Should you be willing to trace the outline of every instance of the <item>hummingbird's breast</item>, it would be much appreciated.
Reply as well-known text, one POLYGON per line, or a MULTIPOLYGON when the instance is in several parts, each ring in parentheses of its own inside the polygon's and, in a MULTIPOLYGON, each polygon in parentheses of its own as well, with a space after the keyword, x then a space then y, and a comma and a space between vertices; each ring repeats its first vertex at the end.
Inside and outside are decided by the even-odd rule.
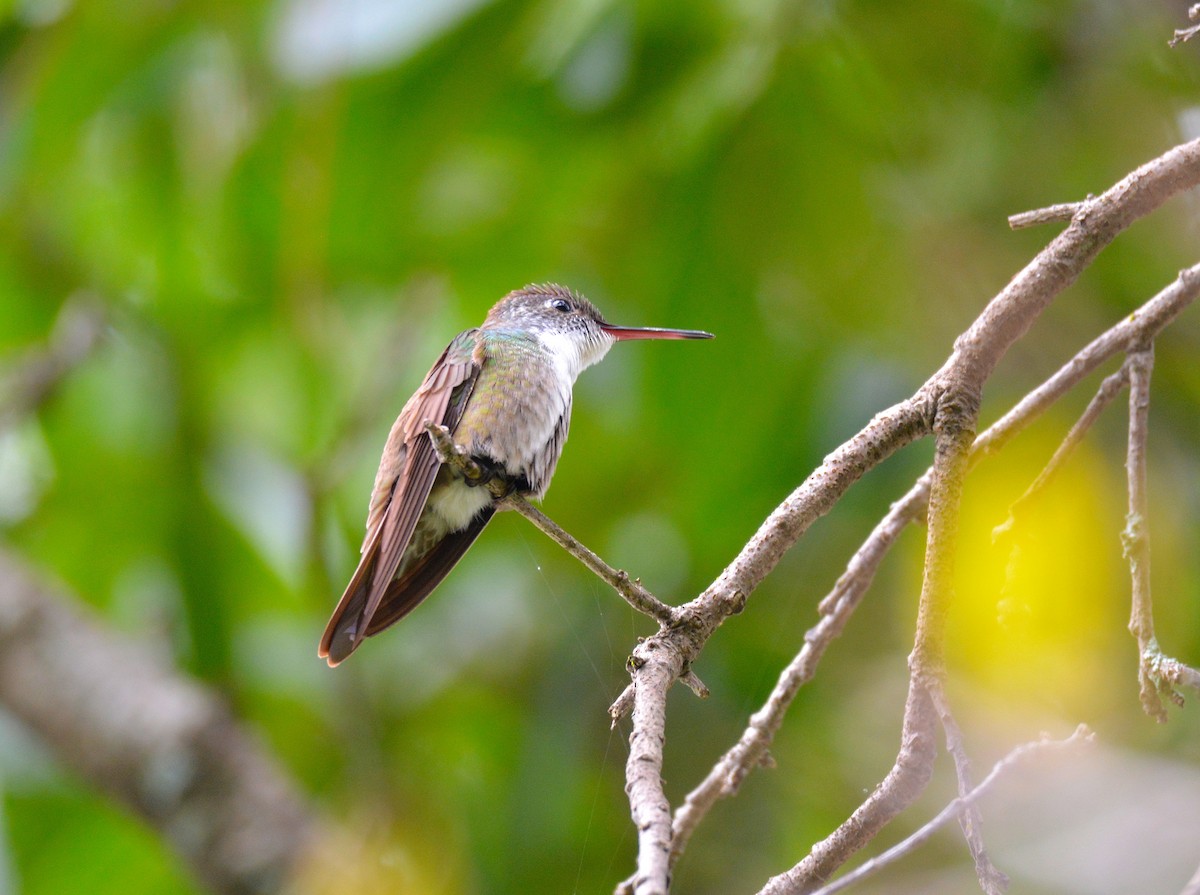
POLYGON ((466 447, 472 455, 488 457, 502 466, 509 475, 526 477, 533 497, 543 496, 562 451, 570 421, 572 384, 578 371, 556 353, 548 350, 543 341, 528 333, 483 333, 485 359, 455 433, 455 440, 466 447))

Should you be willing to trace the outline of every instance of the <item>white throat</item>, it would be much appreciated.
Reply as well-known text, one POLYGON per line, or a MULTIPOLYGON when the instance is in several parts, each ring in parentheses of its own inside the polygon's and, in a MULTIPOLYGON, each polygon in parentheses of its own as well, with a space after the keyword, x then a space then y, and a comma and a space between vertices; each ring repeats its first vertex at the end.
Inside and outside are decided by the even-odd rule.
POLYGON ((553 359, 558 373, 569 383, 573 385, 579 374, 588 367, 600 361, 607 353, 615 341, 605 333, 595 342, 582 342, 578 339, 563 333, 538 331, 536 335, 539 341, 553 359))

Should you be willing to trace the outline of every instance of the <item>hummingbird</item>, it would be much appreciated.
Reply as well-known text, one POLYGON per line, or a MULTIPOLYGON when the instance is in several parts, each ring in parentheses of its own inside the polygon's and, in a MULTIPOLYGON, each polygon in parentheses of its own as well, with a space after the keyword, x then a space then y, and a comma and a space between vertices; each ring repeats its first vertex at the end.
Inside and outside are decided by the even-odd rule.
POLYGON ((421 603, 452 570, 495 513, 500 500, 482 483, 499 476, 509 492, 539 500, 544 496, 561 455, 569 428, 574 381, 583 370, 601 360, 615 342, 638 339, 710 339, 711 333, 691 330, 611 326, 587 298, 560 285, 531 285, 509 293, 492 307, 482 325, 456 335, 400 412, 386 442, 370 500, 360 560, 321 638, 318 653, 332 667, 345 660, 365 639, 396 623, 421 603), (441 464, 425 426, 426 421, 444 425, 486 475, 472 482, 451 466, 441 464))

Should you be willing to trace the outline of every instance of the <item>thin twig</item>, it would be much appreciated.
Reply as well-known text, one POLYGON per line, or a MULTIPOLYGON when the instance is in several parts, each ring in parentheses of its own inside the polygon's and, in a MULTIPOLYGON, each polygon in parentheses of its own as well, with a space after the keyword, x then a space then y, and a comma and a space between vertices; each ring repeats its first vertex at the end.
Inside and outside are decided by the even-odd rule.
POLYGON ((1015 214, 1009 216, 1008 223, 1012 230, 1019 230, 1049 223, 1070 221, 1084 206, 1085 202, 1072 202, 1059 204, 1015 214))
POLYGON ((1159 652, 1154 630, 1151 589, 1146 458, 1150 378, 1153 366, 1153 344, 1149 343, 1130 353, 1128 361, 1130 368, 1130 413, 1127 456, 1128 510, 1122 540, 1132 579, 1132 604, 1129 628, 1138 642, 1140 698, 1145 711, 1160 722, 1165 722, 1167 718, 1150 666, 1151 659, 1159 652))
POLYGON ((1200 262, 1180 271, 1176 278, 1151 299, 1094 339, 1042 384, 1029 393, 978 438, 973 448, 973 457, 978 458, 1000 449, 1021 429, 1109 359, 1131 350, 1133 346, 1155 337, 1200 296, 1200 262))
POLYGON ((1047 464, 1022 495, 1011 505, 1007 519, 993 530, 993 540, 997 542, 1011 535, 1017 524, 1017 517, 1051 481, 1102 413, 1129 382, 1129 364, 1124 364, 1117 372, 1105 378, 1084 411, 1057 448, 1047 464))
POLYGON ((989 895, 1002 895, 1009 886, 1010 878, 993 864, 986 850, 982 834, 982 820, 978 807, 973 800, 966 799, 973 789, 970 761, 967 755, 963 735, 954 717, 943 689, 940 685, 930 687, 930 694, 945 733, 947 750, 954 760, 959 795, 963 801, 959 814, 959 822, 973 859, 978 880, 983 891, 989 895))
POLYGON ((1139 686, 1141 703, 1146 712, 1160 722, 1168 720, 1162 697, 1178 705, 1184 704, 1178 688, 1184 686, 1200 689, 1200 671, 1162 653, 1155 635, 1152 604, 1146 460, 1150 379, 1153 366, 1153 343, 1149 342, 1130 353, 1130 418, 1128 442, 1127 467, 1129 506, 1122 541, 1131 572, 1132 602, 1129 629, 1137 640, 1139 652, 1139 686))
MULTIPOLYGON (((520 495, 510 492, 508 484, 499 478, 493 478, 484 484, 501 503, 501 508, 515 510, 531 522, 608 584, 635 609, 653 618, 664 627, 675 622, 675 610, 661 602, 636 579, 632 579, 625 571, 612 568, 597 555, 520 495)), ((454 467, 470 481, 479 481, 484 478, 484 472, 467 454, 463 448, 455 444, 447 427, 426 421, 425 425, 440 461, 454 467)))
POLYGON ((600 557, 563 529, 521 495, 509 494, 504 500, 504 506, 518 512, 575 557, 595 574, 607 583, 636 610, 655 619, 661 625, 666 626, 675 622, 675 610, 659 600, 642 585, 639 579, 631 579, 627 572, 610 567, 600 557))
POLYGON ((1000 777, 1031 757, 1050 751, 1073 748, 1094 741, 1094 734, 1084 725, 1080 725, 1071 736, 1063 740, 1041 739, 1016 747, 997 763, 978 786, 955 799, 925 825, 901 842, 832 883, 815 891, 812 895, 833 895, 867 878, 897 860, 914 851, 930 839, 937 830, 948 823, 965 808, 971 807, 992 789, 1000 777))
POLYGON ((777 895, 805 892, 824 882, 836 868, 871 840, 882 826, 914 801, 931 777, 935 749, 915 747, 930 738, 937 719, 932 719, 926 685, 943 677, 944 626, 950 600, 957 513, 981 388, 1009 347, 1022 336, 1058 292, 1065 288, 1117 233, 1176 193, 1200 183, 1200 140, 1194 140, 1137 169, 1083 208, 1066 228, 998 294, 971 326, 956 341, 953 355, 913 398, 926 396, 935 410, 936 441, 934 475, 930 491, 926 561, 914 648, 910 658, 910 683, 896 764, 877 788, 835 832, 814 847, 809 856, 788 871, 771 879, 761 892, 777 895))

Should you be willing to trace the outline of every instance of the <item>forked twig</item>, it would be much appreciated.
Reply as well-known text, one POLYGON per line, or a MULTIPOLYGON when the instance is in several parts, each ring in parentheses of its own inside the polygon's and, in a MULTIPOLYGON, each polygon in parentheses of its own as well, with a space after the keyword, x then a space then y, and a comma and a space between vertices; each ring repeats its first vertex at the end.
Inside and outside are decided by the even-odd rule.
MULTIPOLYGON (((891 771, 851 817, 795 867, 768 882, 761 892, 775 894, 810 891, 874 836, 878 830, 916 797, 931 775, 934 752, 921 745, 931 738, 935 724, 924 683, 938 679, 948 578, 945 567, 953 564, 953 525, 938 534, 947 548, 936 549, 933 521, 941 517, 943 507, 957 508, 964 435, 977 416, 979 391, 1008 346, 1020 337, 1054 295, 1066 286, 1118 232, 1171 196, 1200 182, 1200 141, 1192 141, 1141 167, 1080 210, 1065 229, 992 302, 955 344, 955 353, 918 394, 933 386, 938 416, 942 421, 937 447, 939 458, 945 457, 940 488, 936 461, 930 492, 930 536, 917 639, 910 665, 912 672, 899 753, 891 771)), ((1077 366, 1125 341, 1148 323, 1132 319, 1128 328, 1107 333, 1077 357, 1077 366)), ((1185 273, 1165 292, 1191 300, 1199 284, 1195 267, 1185 273)), ((1048 389, 1026 401, 1044 401, 1078 373, 1069 369, 1048 389)), ((1156 307, 1168 319, 1179 311, 1172 298, 1164 297, 1171 309, 1156 307)))
POLYGON ((833 895, 873 875, 888 865, 914 851, 930 839, 937 830, 948 823, 966 808, 970 808, 992 789, 1001 776, 1010 771, 1018 764, 1045 752, 1072 748, 1093 742, 1094 734, 1084 725, 1080 725, 1071 736, 1063 740, 1051 740, 1045 737, 1016 747, 997 763, 979 785, 951 802, 931 820, 906 839, 837 880, 815 891, 811 895, 833 895))
POLYGON ((1106 377, 1082 414, 1067 434, 1043 469, 1022 495, 1011 505, 1007 519, 993 530, 993 539, 997 542, 1012 535, 1018 523, 1018 516, 1029 504, 1053 479, 1099 417, 1129 381, 1129 364, 1124 364, 1117 372, 1106 377))
POLYGON ((1143 709, 1158 721, 1165 722, 1167 718, 1163 697, 1178 705, 1183 705, 1183 698, 1177 688, 1182 685, 1200 689, 1200 671, 1162 653, 1155 635, 1152 605, 1146 459, 1150 381, 1153 364, 1153 342, 1146 342, 1129 354, 1130 380, 1130 415, 1127 458, 1128 512, 1122 536, 1124 551, 1130 567, 1132 596, 1129 629, 1137 640, 1139 652, 1139 690, 1143 709))
MULTIPOLYGON (((820 603, 821 621, 806 633, 802 649, 783 672, 765 705, 751 717, 745 731, 680 805, 673 820, 672 857, 675 861, 683 853, 693 833, 719 799, 735 794, 746 775, 766 762, 769 748, 796 694, 813 676, 826 648, 838 637, 865 594, 883 560, 906 527, 925 515, 932 472, 928 471, 891 508, 854 555, 832 590, 820 603)), ((1108 360, 1146 339, 1154 337, 1200 296, 1200 264, 1181 271, 1176 279, 1143 305, 1089 343, 1055 373, 1027 395, 975 440, 969 461, 973 464, 998 450, 1108 360)), ((627 712, 632 697, 632 685, 611 709, 618 716, 627 712)))
POLYGON ((961 731, 954 717, 943 689, 940 685, 930 687, 931 697, 945 733, 947 751, 952 756, 955 766, 960 805, 959 822, 975 865, 976 873, 982 890, 988 895, 1001 895, 1007 890, 1010 879, 993 864, 986 850, 982 832, 982 818, 974 799, 969 797, 973 790, 970 762, 961 731))

